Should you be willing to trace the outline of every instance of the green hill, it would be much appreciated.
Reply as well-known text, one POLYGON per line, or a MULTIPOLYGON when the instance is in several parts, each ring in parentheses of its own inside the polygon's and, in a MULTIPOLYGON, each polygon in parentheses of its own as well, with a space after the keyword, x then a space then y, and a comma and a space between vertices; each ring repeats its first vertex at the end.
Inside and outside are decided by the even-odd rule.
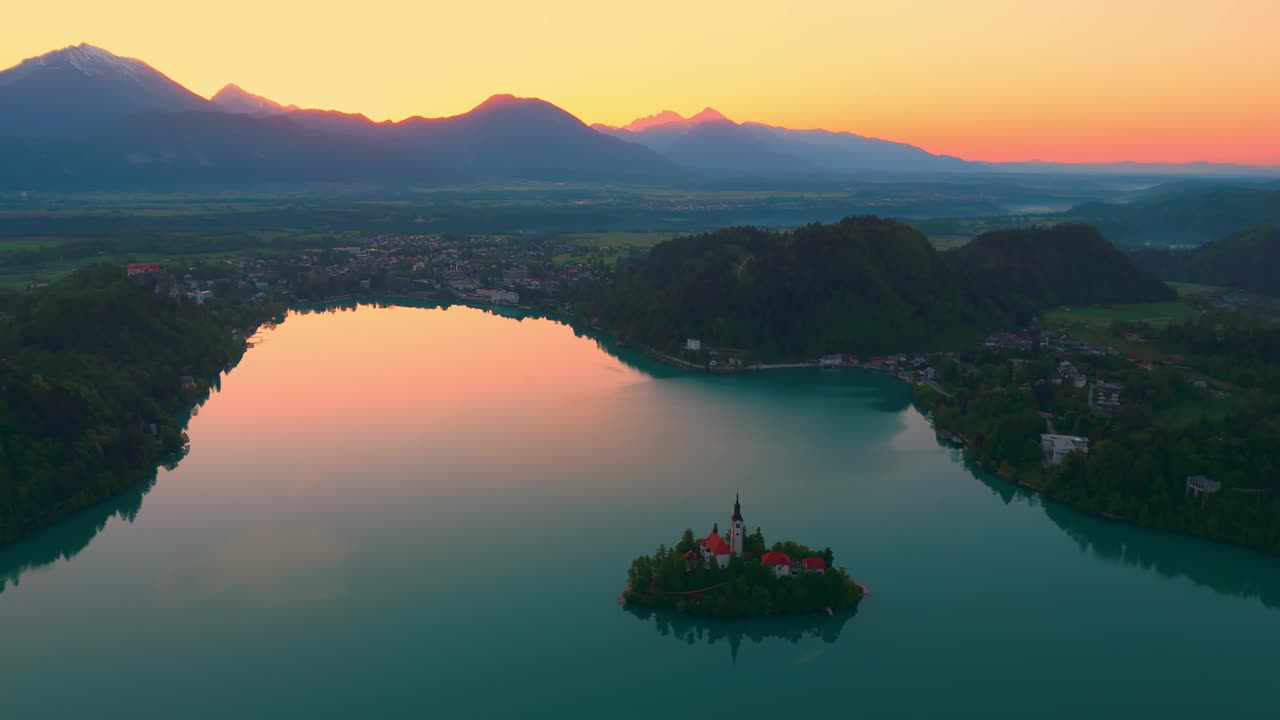
POLYGON ((1178 183, 1155 188, 1130 203, 1116 204, 1093 202, 1080 205, 1065 213, 1064 217, 1095 225, 1109 238, 1121 245, 1199 245, 1245 228, 1262 224, 1280 224, 1280 185, 1244 186, 1192 183, 1178 183))
POLYGON ((1142 266, 1164 278, 1171 280, 1235 288, 1280 297, 1280 281, 1275 270, 1280 267, 1280 230, 1275 226, 1260 226, 1221 238, 1190 251, 1141 251, 1134 256, 1142 266))
POLYGON ((245 348, 244 342, 232 338, 231 329, 256 324, 265 318, 263 307, 219 301, 204 306, 173 299, 141 283, 128 280, 120 267, 92 266, 30 293, 0 295, 0 546, 154 477, 157 464, 185 446, 183 431, 190 407, 207 391, 207 381, 238 360, 245 348), (185 375, 195 387, 181 387, 185 375))
POLYGON ((1176 294, 1154 275, 1138 267, 1132 259, 1109 242, 1097 229, 1087 225, 1065 224, 1047 228, 1032 228, 984 233, 968 244, 945 253, 947 260, 977 288, 985 292, 1000 306, 1011 310, 1036 309, 1062 304, 1080 305, 1110 303, 1135 303, 1172 299, 1176 294))
POLYGON ((790 233, 774 233, 752 228, 733 228, 658 244, 641 262, 621 268, 614 286, 596 294, 588 314, 619 335, 658 347, 671 347, 690 336, 719 347, 749 348, 768 358, 810 357, 827 352, 926 349, 967 343, 993 322, 959 277, 947 267, 922 234, 898 222, 860 216, 829 225, 812 224, 790 233))
POLYGON ((859 216, 830 225, 812 224, 785 234, 738 227, 658 244, 645 259, 620 267, 613 284, 595 287, 579 306, 584 315, 620 337, 661 348, 675 348, 686 338, 697 338, 710 346, 746 349, 766 360, 809 358, 828 352, 918 351, 966 347, 991 329, 1022 324, 1042 308, 1061 303, 1136 302, 1172 298, 1174 293, 1160 281, 1142 271, 1091 227, 1074 226, 989 233, 964 249, 937 254, 923 234, 900 222, 859 216))

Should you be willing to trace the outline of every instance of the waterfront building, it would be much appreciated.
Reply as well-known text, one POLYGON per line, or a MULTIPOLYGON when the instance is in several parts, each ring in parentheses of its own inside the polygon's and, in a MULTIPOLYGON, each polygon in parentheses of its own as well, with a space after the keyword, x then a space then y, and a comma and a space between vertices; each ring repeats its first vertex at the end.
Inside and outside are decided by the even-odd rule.
POLYGON ((1045 461, 1052 465, 1061 465, 1067 456, 1074 452, 1078 452, 1082 454, 1088 454, 1089 448, 1089 442, 1087 438, 1075 436, 1052 434, 1041 434, 1041 441, 1042 453, 1045 461))
POLYGON ((1185 495, 1199 496, 1205 496, 1219 492, 1222 486, 1221 482, 1212 479, 1204 475, 1194 475, 1186 478, 1185 495))

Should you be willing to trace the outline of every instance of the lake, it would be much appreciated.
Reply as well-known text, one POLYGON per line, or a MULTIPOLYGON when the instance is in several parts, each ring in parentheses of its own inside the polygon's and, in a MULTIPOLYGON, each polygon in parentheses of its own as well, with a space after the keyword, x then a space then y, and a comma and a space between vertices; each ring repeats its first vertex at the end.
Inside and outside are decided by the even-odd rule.
POLYGON ((1275 717, 1280 711, 1280 560, 1245 550, 1084 517, 967 469, 956 452, 941 446, 902 383, 856 370, 793 370, 724 377, 680 372, 608 347, 557 322, 468 308, 363 307, 292 315, 257 341, 190 422, 190 454, 153 483, 0 553, 0 674, 5 718, 393 718, 516 717, 597 718, 825 716, 1107 718, 1275 717), (727 521, 737 492, 748 528, 822 547, 873 591, 852 617, 703 622, 624 610, 616 602, 632 557, 727 521))

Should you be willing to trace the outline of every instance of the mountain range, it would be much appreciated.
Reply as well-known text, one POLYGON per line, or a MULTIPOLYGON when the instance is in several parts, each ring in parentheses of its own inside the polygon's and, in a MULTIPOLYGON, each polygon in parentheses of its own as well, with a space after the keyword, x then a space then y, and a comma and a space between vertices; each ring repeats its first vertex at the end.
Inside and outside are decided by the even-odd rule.
POLYGON ((465 114, 442 118, 413 117, 397 122, 375 122, 362 115, 287 106, 229 84, 207 101, 144 62, 84 44, 54 51, 0 72, 0 187, 25 189, 219 182, 385 181, 442 182, 507 180, 660 182, 735 177, 842 179, 891 173, 914 175, 1024 170, 933 154, 914 146, 842 132, 791 129, 750 122, 737 123, 711 108, 687 118, 668 110, 619 127, 589 126, 564 110, 540 99, 495 95, 465 114))
POLYGON ((966 172, 987 169, 985 165, 949 156, 933 154, 914 146, 842 132, 819 130, 795 130, 752 122, 738 123, 709 107, 687 119, 670 110, 639 119, 623 127, 592 125, 594 129, 647 147, 692 170, 718 174, 784 176, 849 175, 869 172, 928 173, 966 172))

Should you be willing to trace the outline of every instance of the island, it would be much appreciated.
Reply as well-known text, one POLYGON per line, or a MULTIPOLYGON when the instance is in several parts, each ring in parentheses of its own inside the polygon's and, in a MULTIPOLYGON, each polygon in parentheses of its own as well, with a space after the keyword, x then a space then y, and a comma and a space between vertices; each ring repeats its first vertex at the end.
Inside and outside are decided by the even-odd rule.
POLYGON ((867 591, 865 587, 850 579, 845 569, 835 567, 831 548, 816 551, 790 540, 767 546, 760 528, 747 535, 739 501, 736 496, 727 537, 720 533, 717 523, 705 538, 698 540, 690 528, 671 549, 661 545, 654 554, 637 557, 628 569, 628 585, 618 600, 625 606, 671 609, 683 614, 702 617, 737 618, 820 612, 830 614, 855 608, 867 591))

